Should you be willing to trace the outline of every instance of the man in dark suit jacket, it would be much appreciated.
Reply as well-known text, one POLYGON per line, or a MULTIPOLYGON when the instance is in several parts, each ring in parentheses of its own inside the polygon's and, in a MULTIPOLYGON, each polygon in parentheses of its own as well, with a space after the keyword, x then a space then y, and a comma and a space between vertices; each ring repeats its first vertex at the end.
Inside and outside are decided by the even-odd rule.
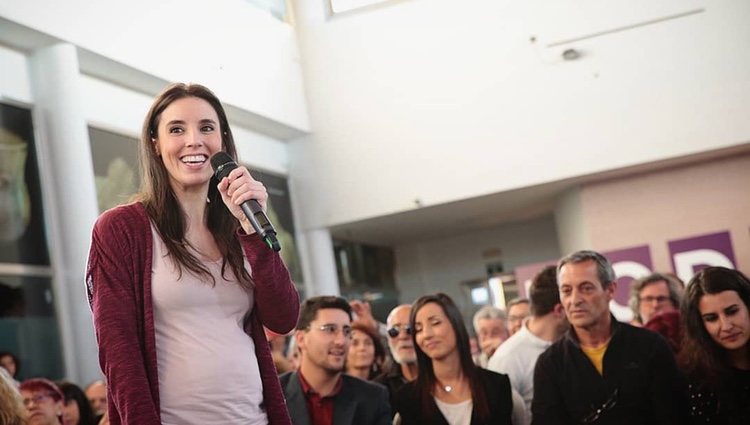
POLYGON ((348 302, 342 298, 330 296, 308 298, 302 305, 295 338, 301 353, 301 363, 299 371, 286 373, 280 377, 282 387, 291 419, 295 425, 387 425, 391 423, 391 411, 386 388, 379 384, 371 383, 343 374, 344 365, 351 337, 351 308, 348 302))

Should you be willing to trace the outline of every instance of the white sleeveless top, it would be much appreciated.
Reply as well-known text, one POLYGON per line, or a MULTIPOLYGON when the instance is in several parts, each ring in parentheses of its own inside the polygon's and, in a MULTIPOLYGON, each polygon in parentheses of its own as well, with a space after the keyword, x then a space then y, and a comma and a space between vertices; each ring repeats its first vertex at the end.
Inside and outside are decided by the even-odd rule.
MULTIPOLYGON (((153 252, 152 292, 159 386, 161 420, 164 425, 251 424, 267 425, 268 421, 265 411, 261 406, 263 399, 261 378, 253 340, 243 330, 243 319, 253 310, 253 291, 246 291, 239 286, 231 269, 227 268, 226 281, 221 275, 221 261, 203 261, 216 280, 215 287, 204 278, 199 278, 183 268, 182 275, 178 282, 179 273, 168 256, 166 247, 152 224, 153 252)), ((249 265, 245 260, 245 266, 249 271, 249 265)))
POLYGON ((457 403, 449 403, 441 401, 435 397, 434 399, 438 408, 445 418, 449 425, 470 425, 473 407, 473 403, 472 399, 457 403))

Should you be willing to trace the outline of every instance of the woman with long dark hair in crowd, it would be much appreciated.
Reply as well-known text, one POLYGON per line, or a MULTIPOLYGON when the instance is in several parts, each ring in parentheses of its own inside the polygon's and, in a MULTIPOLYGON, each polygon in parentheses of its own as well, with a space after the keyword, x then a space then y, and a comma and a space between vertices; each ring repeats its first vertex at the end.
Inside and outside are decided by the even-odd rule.
POLYGON ((237 161, 236 147, 224 108, 213 93, 201 85, 172 84, 155 99, 144 121, 140 145, 142 188, 136 202, 106 211, 97 221, 93 233, 86 278, 89 298, 93 313, 101 366, 107 380, 109 421, 113 424, 291 424, 263 326, 282 335, 294 328, 299 310, 299 297, 279 254, 268 247, 253 229, 240 204, 255 198, 265 210, 268 196, 263 184, 253 179, 245 167, 239 166, 217 182, 208 159, 221 150, 237 161))
POLYGON ((64 396, 63 413, 62 425, 96 425, 95 417, 90 403, 82 389, 75 384, 65 381, 61 381, 56 384, 64 396))
POLYGON ((378 376, 381 371, 386 354, 385 349, 377 333, 371 328, 363 324, 355 322, 352 326, 351 342, 348 350, 346 362, 346 373, 352 376, 358 377, 364 380, 371 380, 378 376))
POLYGON ((408 384, 398 392, 396 406, 402 425, 421 424, 447 424, 451 425, 512 424, 513 400, 510 382, 507 376, 480 368, 473 363, 470 350, 469 336, 460 312, 450 297, 441 293, 421 297, 413 304, 410 321, 419 369, 417 380, 408 384))
POLYGON ((682 307, 682 315, 685 332, 679 358, 682 366, 689 379, 690 412, 693 423, 730 424, 750 424, 750 418, 750 289, 750 281, 741 272, 723 267, 708 267, 695 275, 688 285, 682 307))

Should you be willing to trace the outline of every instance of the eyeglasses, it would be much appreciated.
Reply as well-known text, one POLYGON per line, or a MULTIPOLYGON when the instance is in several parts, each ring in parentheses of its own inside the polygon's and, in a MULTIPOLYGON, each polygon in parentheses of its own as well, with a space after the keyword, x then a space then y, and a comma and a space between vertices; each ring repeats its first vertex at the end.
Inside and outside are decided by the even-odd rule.
POLYGON ((412 335, 412 328, 408 325, 395 325, 393 326, 387 330, 388 335, 392 338, 394 338, 398 337, 402 329, 406 334, 407 336, 412 335))
POLYGON ((652 303, 655 301, 659 304, 663 303, 671 299, 667 296, 643 296, 645 297, 640 297, 640 302, 643 303, 652 303))
POLYGON ((615 389, 611 396, 598 408, 592 406, 592 412, 586 416, 582 419, 582 423, 589 424, 596 422, 605 412, 613 408, 617 404, 618 389, 615 389))
POLYGON ((36 394, 29 398, 24 398, 23 400, 23 404, 26 408, 27 407, 33 402, 34 404, 38 405, 47 399, 52 398, 52 394, 50 393, 39 393, 41 394, 36 394))
MULTIPOLYGON (((352 327, 347 325, 341 327, 335 324, 325 324, 314 328, 320 331, 329 336, 334 337, 340 332, 342 333, 345 338, 352 338, 352 327)), ((307 328, 310 329, 310 327, 307 328)))

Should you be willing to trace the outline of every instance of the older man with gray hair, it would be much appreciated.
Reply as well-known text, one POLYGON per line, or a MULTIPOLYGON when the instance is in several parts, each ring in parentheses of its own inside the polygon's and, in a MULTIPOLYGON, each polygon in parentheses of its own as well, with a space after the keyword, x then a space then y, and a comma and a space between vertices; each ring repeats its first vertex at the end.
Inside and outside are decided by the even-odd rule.
POLYGON ((561 302, 570 326, 565 335, 539 356, 534 373, 534 397, 532 403, 532 425, 586 423, 609 424, 619 423, 638 424, 679 424, 688 422, 686 404, 683 389, 684 382, 678 370, 672 353, 665 340, 654 332, 617 322, 609 310, 609 302, 613 299, 616 287, 615 275, 611 263, 602 255, 593 251, 578 251, 561 259, 558 264, 557 277, 561 302))
MULTIPOLYGON (((411 308, 411 304, 403 304, 394 308, 389 314, 386 321, 387 340, 393 363, 390 369, 378 377, 374 381, 386 386, 389 392, 391 407, 395 406, 395 395, 404 385, 416 379, 418 372, 417 357, 412 338, 413 331, 409 323, 411 308)), ((395 415, 395 408, 391 413, 395 415)))
POLYGON ((509 337, 508 331, 506 325, 507 317, 504 311, 493 306, 484 306, 476 312, 473 318, 473 324, 481 351, 479 361, 479 365, 486 368, 490 357, 494 354, 495 350, 509 337))

